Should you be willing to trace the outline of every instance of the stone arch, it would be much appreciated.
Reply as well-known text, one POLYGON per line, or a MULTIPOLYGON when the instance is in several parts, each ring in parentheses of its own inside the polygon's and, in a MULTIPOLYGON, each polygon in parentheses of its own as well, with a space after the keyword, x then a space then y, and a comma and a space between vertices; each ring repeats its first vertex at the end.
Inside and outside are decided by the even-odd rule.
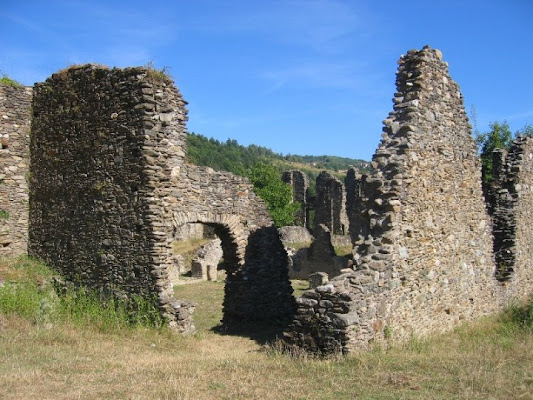
POLYGON ((173 233, 179 226, 189 223, 201 223, 213 227, 217 236, 221 239, 224 256, 225 261, 229 270, 228 272, 233 272, 240 268, 244 263, 244 258, 248 235, 249 234, 242 223, 239 216, 227 214, 218 214, 210 212, 203 213, 193 212, 175 212, 172 216, 173 233))

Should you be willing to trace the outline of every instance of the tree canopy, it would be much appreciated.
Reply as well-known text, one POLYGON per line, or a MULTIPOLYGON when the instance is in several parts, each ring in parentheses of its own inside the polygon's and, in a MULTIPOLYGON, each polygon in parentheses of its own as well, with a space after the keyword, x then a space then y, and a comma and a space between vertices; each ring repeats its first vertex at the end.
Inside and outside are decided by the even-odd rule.
POLYGON ((490 129, 488 132, 483 132, 475 131, 475 140, 479 150, 482 164, 482 174, 484 183, 489 183, 494 179, 493 174, 493 150, 500 149, 509 150, 514 138, 520 135, 529 136, 533 136, 533 125, 529 124, 525 125, 523 129, 516 131, 514 135, 510 129, 509 125, 507 121, 500 122, 494 122, 489 125, 490 129))

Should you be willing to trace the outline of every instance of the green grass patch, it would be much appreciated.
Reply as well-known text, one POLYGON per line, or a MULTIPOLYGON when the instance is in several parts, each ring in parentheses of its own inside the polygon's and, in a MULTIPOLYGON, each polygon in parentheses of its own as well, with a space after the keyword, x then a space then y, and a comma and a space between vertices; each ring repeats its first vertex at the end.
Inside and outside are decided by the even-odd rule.
POLYGON ((144 326, 159 328, 163 327, 165 323, 158 309, 156 296, 149 298, 133 295, 126 299, 102 296, 99 292, 82 288, 69 287, 65 290, 57 284, 55 279, 58 275, 44 264, 24 257, 15 261, 5 260, 0 260, 0 278, 2 282, 0 289, 0 314, 22 317, 34 323, 45 322, 51 323, 66 322, 82 326, 90 326, 105 331, 144 326))
POLYGON ((21 88, 25 86, 23 85, 17 81, 8 77, 7 75, 3 74, 2 75, 0 78, 0 84, 18 88, 21 88))

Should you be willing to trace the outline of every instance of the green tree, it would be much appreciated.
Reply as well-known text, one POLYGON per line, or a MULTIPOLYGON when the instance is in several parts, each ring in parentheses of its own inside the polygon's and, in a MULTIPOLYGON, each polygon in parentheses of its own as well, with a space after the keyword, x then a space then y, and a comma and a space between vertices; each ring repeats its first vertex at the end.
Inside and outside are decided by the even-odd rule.
POLYGON ((265 201, 270 215, 276 226, 280 227, 290 225, 294 222, 295 214, 301 205, 292 202, 292 187, 282 181, 279 173, 274 166, 260 163, 250 169, 248 176, 254 187, 254 192, 265 201))
POLYGON ((506 120, 502 123, 494 122, 490 124, 490 131, 482 133, 480 132, 476 132, 475 140, 480 152, 480 156, 482 164, 482 174, 484 183, 490 183, 493 179, 493 151, 497 149, 503 149, 508 150, 513 140, 513 135, 506 120))

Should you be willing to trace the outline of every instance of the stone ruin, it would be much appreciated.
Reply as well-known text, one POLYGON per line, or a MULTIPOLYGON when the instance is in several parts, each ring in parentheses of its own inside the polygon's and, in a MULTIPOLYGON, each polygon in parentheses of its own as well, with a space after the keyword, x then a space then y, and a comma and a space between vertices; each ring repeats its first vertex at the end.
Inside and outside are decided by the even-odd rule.
POLYGON ((294 224, 298 226, 307 227, 308 215, 307 201, 308 195, 308 180, 306 175, 300 171, 294 170, 292 171, 287 171, 282 174, 282 180, 292 187, 293 198, 293 202, 300 204, 300 210, 296 214, 294 224))
POLYGON ((500 240, 514 256, 496 266, 493 257, 501 250, 493 248, 491 230, 492 222, 487 213, 481 186, 481 168, 458 85, 449 77, 448 68, 439 51, 426 47, 419 51, 411 50, 399 60, 393 110, 384 122, 382 140, 373 158, 373 175, 358 177, 353 171, 347 176, 348 208, 354 251, 355 268, 304 294, 298 301, 298 311, 285 336, 287 343, 318 352, 347 352, 363 348, 376 341, 404 340, 413 335, 417 336, 450 329, 459 322, 495 311, 513 299, 523 299, 533 291, 533 271, 530 262, 533 239, 530 214, 533 209, 530 171, 533 166, 532 138, 520 139, 511 151, 500 174, 499 202, 495 207, 494 227, 504 238, 500 240), (499 228, 499 220, 503 226, 512 221, 513 228, 499 228), (505 276, 505 285, 497 279, 505 276))
POLYGON ((223 255, 223 252, 220 239, 215 239, 203 246, 202 246, 196 256, 192 261, 191 270, 193 278, 202 279, 200 280, 217 281, 218 265, 223 255))
POLYGON ((107 69, 92 64, 68 69, 55 74, 44 82, 35 85, 32 104, 33 112, 30 152, 30 185, 29 254, 43 260, 61 272, 67 280, 95 289, 107 295, 122 297, 138 294, 154 299, 173 329, 186 333, 194 330, 192 315, 194 304, 174 298, 169 275, 173 261, 172 242, 183 225, 201 223, 212 228, 221 241, 228 276, 224 304, 225 319, 257 319, 263 316, 283 318, 294 306, 287 274, 279 273, 277 278, 272 277, 273 263, 254 264, 243 271, 245 259, 250 257, 249 241, 253 232, 257 241, 271 241, 272 235, 258 233, 272 225, 265 204, 255 195, 247 179, 185 163, 187 105, 172 82, 145 68, 107 69), (281 289, 274 294, 262 291, 264 278, 281 289), (256 314, 256 308, 272 307, 271 313, 256 314), (244 308, 237 304, 243 297, 253 303, 244 308), (260 272, 269 267, 268 273, 260 272))
POLYGON ((326 171, 324 171, 319 174, 316 181, 317 193, 315 207, 314 229, 323 224, 330 230, 333 235, 346 235, 348 232, 348 220, 345 207, 346 201, 346 196, 343 183, 326 171))
POLYGON ((17 87, 0 84, 0 218, 0 257, 11 256, 16 256, 27 252, 28 222, 28 189, 27 184, 29 157, 28 152, 31 115, 31 107, 32 89, 25 87, 17 87))
POLYGON ((354 265, 329 280, 323 271, 313 274, 314 288, 293 299, 287 272, 287 254, 261 200, 256 197, 246 179, 185 163, 187 104, 171 82, 144 68, 108 69, 90 65, 70 68, 35 86, 31 112, 28 89, 0 88, 2 149, 1 208, 16 206, 2 222, 3 254, 22 252, 25 247, 25 184, 21 176, 29 177, 29 254, 44 260, 73 282, 94 288, 105 294, 124 297, 138 293, 154 300, 175 330, 185 333, 193 332, 193 303, 173 297, 169 276, 173 260, 171 244, 180 228, 196 222, 211 227, 220 239, 228 271, 224 302, 224 322, 293 319, 283 336, 288 345, 320 353, 347 352, 367 348, 371 342, 386 342, 448 330, 459 323, 498 310, 512 301, 526 298, 533 290, 533 271, 530 260, 533 253, 533 138, 518 138, 509 152, 496 154, 495 183, 485 190, 489 205, 484 204, 480 165, 458 85, 451 79, 438 49, 410 50, 399 62, 393 110, 384 122, 382 140, 372 160, 373 172, 362 176, 350 170, 345 180, 347 221, 323 229, 334 231, 343 224, 352 240, 354 265), (29 174, 25 173, 27 154, 24 146, 30 113, 32 117, 29 174))

